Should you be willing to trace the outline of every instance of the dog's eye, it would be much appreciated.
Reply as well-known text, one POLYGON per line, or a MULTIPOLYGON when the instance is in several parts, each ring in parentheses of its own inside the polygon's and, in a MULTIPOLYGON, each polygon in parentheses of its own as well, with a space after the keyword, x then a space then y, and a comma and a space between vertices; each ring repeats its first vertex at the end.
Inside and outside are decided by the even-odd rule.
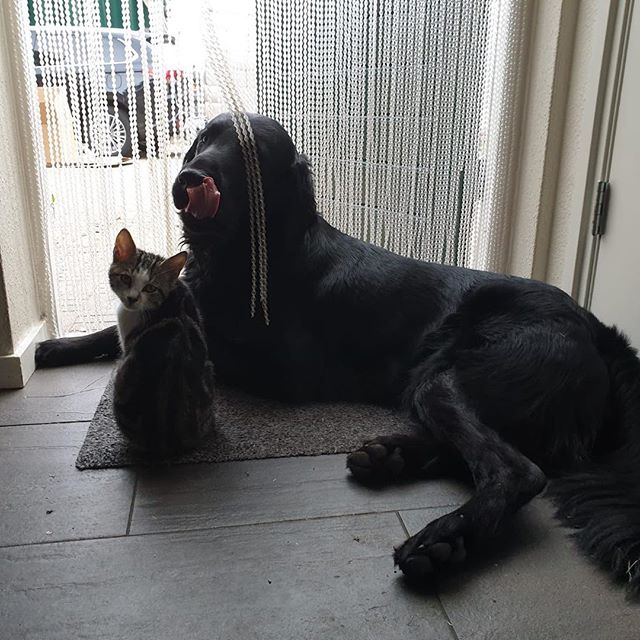
POLYGON ((201 134, 198 144, 198 146, 200 146, 206 143, 208 139, 206 134, 201 134))
POLYGON ((147 284, 143 289, 144 292, 151 293, 157 291, 157 287, 154 286, 150 284, 147 284))
POLYGON ((120 274, 120 279, 124 285, 129 286, 131 285, 131 277, 128 275, 124 274, 120 274))

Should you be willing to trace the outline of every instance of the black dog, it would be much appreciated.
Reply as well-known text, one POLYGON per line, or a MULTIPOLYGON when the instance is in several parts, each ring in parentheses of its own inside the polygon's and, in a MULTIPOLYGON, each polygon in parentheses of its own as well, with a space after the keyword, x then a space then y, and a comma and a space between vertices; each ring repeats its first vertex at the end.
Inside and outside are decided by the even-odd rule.
MULTIPOLYGON (((538 282, 406 259, 338 232, 317 214, 310 168, 279 123, 264 117, 251 116, 262 168, 267 215, 271 324, 249 316, 250 267, 248 206, 244 166, 230 116, 219 116, 206 126, 188 152, 172 191, 192 253, 185 275, 202 310, 211 351, 220 379, 256 392, 294 401, 337 398, 403 405, 421 427, 415 437, 381 437, 349 455, 347 465, 355 476, 367 481, 413 475, 437 459, 446 470, 462 462, 476 484, 475 496, 459 509, 431 523, 396 550, 395 558, 405 575, 419 579, 453 565, 493 537, 507 518, 546 486, 546 475, 560 476, 552 486, 562 516, 577 529, 581 548, 638 591, 640 580, 640 364, 626 340, 614 329, 606 327, 560 290, 538 282)), ((39 346, 37 357, 40 367, 79 362, 119 353, 116 332, 113 327, 89 336, 48 341, 39 346)))

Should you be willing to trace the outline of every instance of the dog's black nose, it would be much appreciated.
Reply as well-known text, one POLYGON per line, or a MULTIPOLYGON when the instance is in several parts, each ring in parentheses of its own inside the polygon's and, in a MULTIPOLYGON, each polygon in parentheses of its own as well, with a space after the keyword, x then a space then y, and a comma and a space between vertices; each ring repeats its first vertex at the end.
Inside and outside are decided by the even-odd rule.
POLYGON ((208 177, 202 171, 192 168, 184 168, 178 175, 178 182, 186 187, 195 187, 201 185, 205 177, 208 177))

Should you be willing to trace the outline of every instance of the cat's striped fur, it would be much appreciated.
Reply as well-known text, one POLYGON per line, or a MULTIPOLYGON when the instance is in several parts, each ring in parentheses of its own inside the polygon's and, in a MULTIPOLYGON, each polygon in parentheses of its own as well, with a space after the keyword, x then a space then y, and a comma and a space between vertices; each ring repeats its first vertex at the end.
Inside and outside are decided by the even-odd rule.
POLYGON ((121 301, 118 311, 118 325, 123 355, 118 367, 114 384, 114 413, 119 427, 138 448, 159 455, 172 454, 195 447, 214 426, 214 374, 203 332, 201 317, 189 288, 178 276, 186 259, 185 252, 167 259, 136 248, 128 232, 125 228, 118 235, 114 249, 114 260, 109 272, 110 285, 121 301))

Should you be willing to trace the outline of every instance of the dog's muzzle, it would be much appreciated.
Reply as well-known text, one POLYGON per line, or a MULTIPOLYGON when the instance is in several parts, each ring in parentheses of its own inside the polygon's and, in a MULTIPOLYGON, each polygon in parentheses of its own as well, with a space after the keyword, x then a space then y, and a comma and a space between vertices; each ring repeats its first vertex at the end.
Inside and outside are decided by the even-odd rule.
POLYGON ((221 194, 213 178, 204 174, 196 169, 185 168, 180 173, 174 186, 174 202, 177 208, 191 215, 198 220, 211 219, 217 214, 220 204, 221 194))

